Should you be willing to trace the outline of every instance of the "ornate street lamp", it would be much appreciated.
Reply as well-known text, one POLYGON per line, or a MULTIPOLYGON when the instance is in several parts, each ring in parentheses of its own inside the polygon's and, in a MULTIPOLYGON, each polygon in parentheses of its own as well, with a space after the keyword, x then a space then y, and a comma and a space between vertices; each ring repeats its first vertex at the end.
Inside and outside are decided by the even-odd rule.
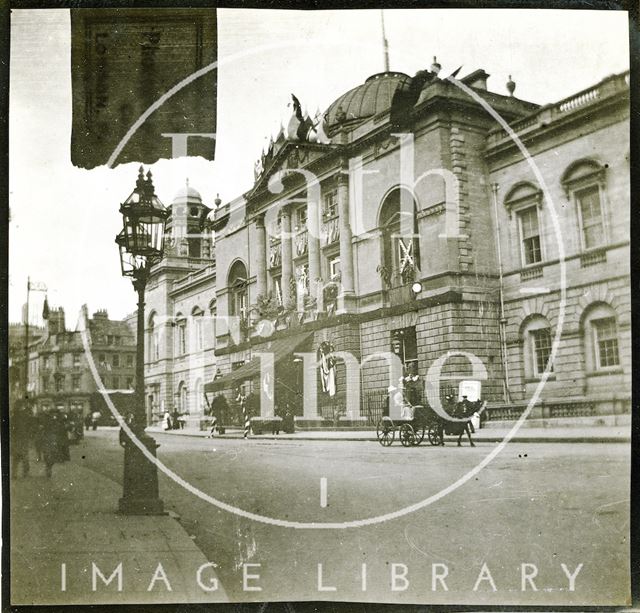
MULTIPOLYGON (((145 432, 147 421, 145 404, 144 365, 144 303, 146 283, 149 277, 151 266, 162 259, 164 246, 165 224, 168 212, 155 193, 150 170, 146 176, 141 165, 134 191, 119 207, 123 218, 123 228, 116 238, 119 249, 123 276, 131 277, 134 288, 138 294, 137 315, 136 395, 135 409, 129 426, 138 440, 155 457, 157 445, 154 439, 145 432)), ((163 514, 163 502, 159 497, 157 468, 128 436, 123 440, 125 452, 124 466, 123 495, 119 502, 119 512, 134 515, 163 514)))

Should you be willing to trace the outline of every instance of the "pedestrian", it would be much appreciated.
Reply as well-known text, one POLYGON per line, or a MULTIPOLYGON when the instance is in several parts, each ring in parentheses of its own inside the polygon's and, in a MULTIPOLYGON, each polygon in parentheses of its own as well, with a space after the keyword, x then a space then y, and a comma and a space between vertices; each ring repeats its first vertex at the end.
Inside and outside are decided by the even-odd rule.
POLYGON ((63 414, 56 407, 46 412, 43 418, 43 455, 45 463, 46 475, 50 479, 52 472, 52 466, 56 463, 62 463, 70 460, 69 449, 69 444, 66 421, 63 414))
POLYGON ((276 407, 274 411, 274 417, 271 423, 271 429, 272 435, 279 435, 282 418, 281 419, 279 407, 276 407))
POLYGON ((24 404, 16 407, 10 419, 11 478, 16 479, 18 475, 18 467, 22 465, 22 473, 23 477, 27 477, 30 471, 29 460, 29 449, 33 435, 33 423, 32 416, 28 408, 24 404))
POLYGON ((408 369, 408 373, 403 378, 403 382, 405 391, 406 399, 411 405, 416 405, 420 404, 421 397, 419 376, 417 372, 417 367, 416 363, 411 363, 408 369))
POLYGON ((162 426, 165 431, 169 431, 172 427, 171 418, 169 411, 165 411, 165 413, 162 422, 162 426))
POLYGON ((289 434, 294 433, 295 429, 294 413, 291 407, 289 402, 287 401, 285 405, 284 413, 282 423, 282 428, 284 432, 289 434))
POLYGON ((179 413, 177 409, 176 410, 175 408, 170 417, 171 423, 171 429, 179 429, 180 427, 179 417, 179 413))
POLYGON ((97 410, 93 412, 91 416, 91 420, 92 430, 95 431, 97 430, 98 423, 101 417, 101 413, 97 410))
POLYGON ((87 412, 86 417, 85 415, 84 422, 85 428, 88 432, 92 424, 92 416, 91 412, 87 412))
MULTIPOLYGON (((468 396, 463 395, 462 404, 461 408, 463 417, 471 417, 475 413, 474 409, 476 404, 468 400, 468 396)), ((475 428, 473 422, 469 419, 468 424, 469 428, 472 434, 475 433, 475 428)))
POLYGON ((42 461, 43 457, 43 426, 42 422, 43 418, 43 411, 38 411, 35 407, 32 416, 32 426, 34 446, 36 455, 36 462, 42 461))
POLYGON ((217 428, 219 436, 225 434, 224 424, 227 418, 228 404, 226 397, 222 393, 213 398, 211 405, 210 412, 212 419, 210 434, 207 437, 212 438, 217 428))
POLYGON ((69 438, 71 443, 76 444, 84 437, 83 425, 81 416, 75 410, 69 415, 68 426, 69 434, 69 438))
POLYGON ((80 440, 84 438, 84 432, 83 425, 82 412, 78 411, 75 415, 75 431, 77 440, 80 440))

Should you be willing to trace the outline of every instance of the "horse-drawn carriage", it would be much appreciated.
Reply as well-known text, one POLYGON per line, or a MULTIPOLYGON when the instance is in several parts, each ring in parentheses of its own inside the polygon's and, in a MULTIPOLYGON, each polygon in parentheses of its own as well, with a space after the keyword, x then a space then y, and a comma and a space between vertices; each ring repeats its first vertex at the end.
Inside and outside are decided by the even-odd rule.
POLYGON ((461 446, 462 434, 467 433, 470 445, 475 446, 471 438, 471 433, 475 431, 471 420, 474 415, 481 413, 485 405, 479 398, 475 401, 470 401, 465 394, 458 402, 451 396, 447 396, 442 404, 447 417, 438 413, 429 405, 413 405, 407 401, 400 391, 400 417, 393 419, 387 415, 378 422, 376 430, 378 442, 383 446, 390 446, 394 441, 397 435, 401 444, 406 447, 420 445, 426 437, 432 446, 444 446, 444 435, 458 436, 458 446, 461 446))
POLYGON ((432 441, 433 433, 437 431, 435 427, 436 421, 431 409, 422 405, 414 405, 406 404, 402 409, 401 417, 395 420, 388 416, 383 416, 377 425, 376 432, 379 443, 384 446, 390 446, 397 436, 403 446, 415 446, 421 444, 428 434, 431 444, 438 444, 432 441))

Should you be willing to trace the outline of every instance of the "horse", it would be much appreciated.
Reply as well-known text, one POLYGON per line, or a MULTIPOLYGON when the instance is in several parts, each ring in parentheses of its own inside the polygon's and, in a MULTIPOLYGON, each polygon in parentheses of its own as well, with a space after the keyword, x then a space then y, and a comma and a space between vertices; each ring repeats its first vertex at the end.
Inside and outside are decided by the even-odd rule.
MULTIPOLYGON (((441 426, 443 434, 458 436, 457 446, 462 446, 461 442, 463 434, 466 432, 471 447, 475 447, 471 434, 475 431, 470 420, 474 413, 478 411, 482 405, 482 401, 471 402, 464 396, 462 401, 454 403, 453 398, 448 397, 448 413, 455 419, 463 419, 466 421, 456 421, 442 420, 441 426)), ((441 445, 444 445, 444 437, 441 436, 441 445)))

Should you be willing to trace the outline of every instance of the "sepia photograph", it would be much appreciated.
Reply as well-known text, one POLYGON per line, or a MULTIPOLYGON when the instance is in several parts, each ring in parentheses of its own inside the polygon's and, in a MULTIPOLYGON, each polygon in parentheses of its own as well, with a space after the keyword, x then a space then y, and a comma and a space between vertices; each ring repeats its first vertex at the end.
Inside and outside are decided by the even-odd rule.
POLYGON ((238 603, 258 612, 257 603, 279 603, 290 613, 313 602, 413 605, 568 607, 621 607, 631 605, 630 510, 631 465, 630 100, 629 12, 620 10, 386 8, 315 10, 224 8, 78 8, 23 8, 10 11, 9 146, 8 456, 4 511, 8 513, 8 605, 125 605, 238 603))

